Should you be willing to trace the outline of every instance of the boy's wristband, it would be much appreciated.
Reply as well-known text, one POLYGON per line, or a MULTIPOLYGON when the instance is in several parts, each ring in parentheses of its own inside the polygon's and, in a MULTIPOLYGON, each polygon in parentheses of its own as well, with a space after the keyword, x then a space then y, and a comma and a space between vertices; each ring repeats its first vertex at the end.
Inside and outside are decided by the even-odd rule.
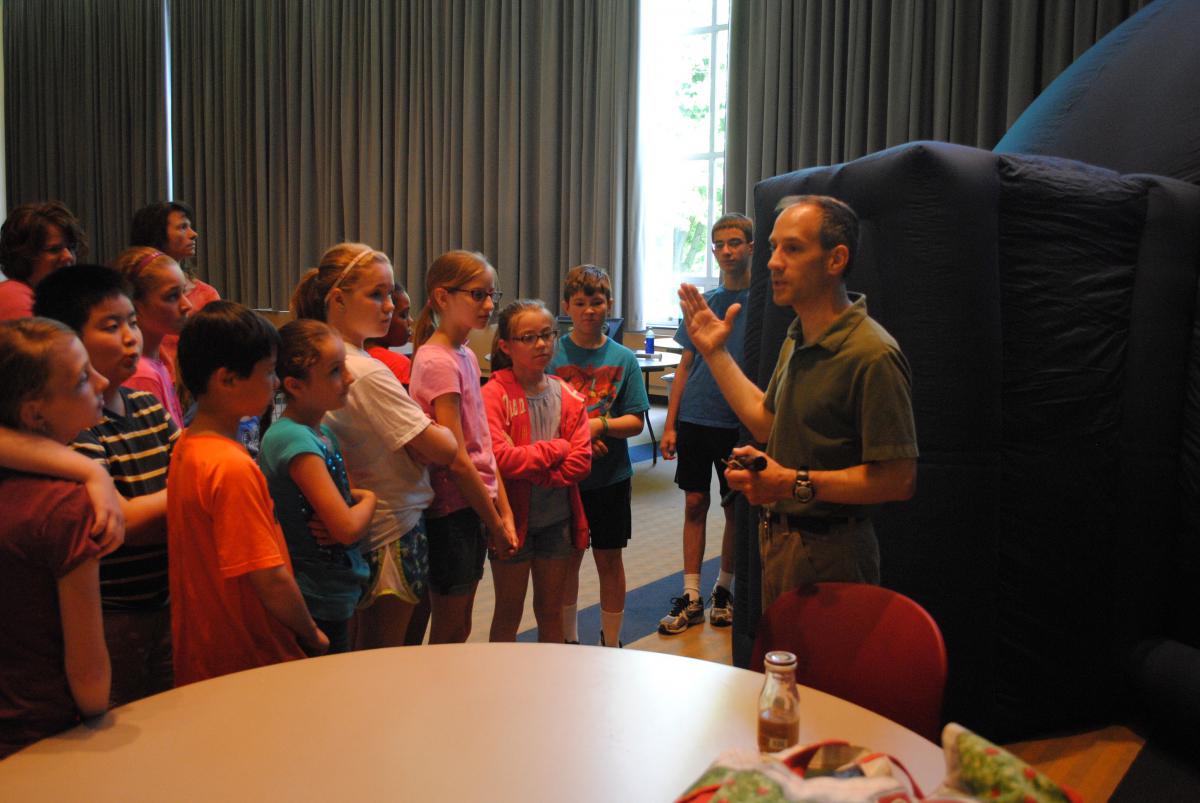
POLYGON ((607 437, 609 432, 608 414, 602 414, 600 418, 602 425, 602 437, 607 437))

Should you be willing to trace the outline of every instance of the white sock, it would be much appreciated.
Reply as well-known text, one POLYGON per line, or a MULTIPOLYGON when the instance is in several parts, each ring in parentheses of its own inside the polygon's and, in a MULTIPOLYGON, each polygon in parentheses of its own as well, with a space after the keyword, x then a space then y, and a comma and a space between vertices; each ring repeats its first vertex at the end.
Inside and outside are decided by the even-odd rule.
POLYGON ((623 611, 611 612, 601 609, 601 621, 605 647, 618 647, 620 644, 620 635, 623 619, 623 611))
POLYGON ((694 574, 684 573, 684 589, 685 593, 690 599, 695 600, 700 599, 700 580, 701 576, 698 572, 694 574))
POLYGON ((732 590, 734 576, 732 572, 722 570, 719 571, 719 575, 713 590, 715 590, 716 585, 725 588, 727 592, 732 590))
POLYGON ((562 609, 563 619, 564 640, 574 642, 579 641, 577 623, 577 603, 569 605, 564 605, 562 609))

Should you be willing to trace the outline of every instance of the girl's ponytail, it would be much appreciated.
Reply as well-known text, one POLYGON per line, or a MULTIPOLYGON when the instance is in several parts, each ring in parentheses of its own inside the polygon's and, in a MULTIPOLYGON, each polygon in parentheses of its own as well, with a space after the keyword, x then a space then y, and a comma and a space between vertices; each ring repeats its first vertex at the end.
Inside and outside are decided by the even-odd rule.
POLYGON ((289 309, 294 319, 311 319, 324 322, 326 311, 324 301, 324 294, 320 292, 319 286, 320 268, 312 268, 304 274, 294 291, 289 304, 289 309))
POLYGON ((432 292, 427 289, 428 297, 414 325, 412 340, 414 352, 430 338, 436 329, 437 325, 433 308, 432 292))

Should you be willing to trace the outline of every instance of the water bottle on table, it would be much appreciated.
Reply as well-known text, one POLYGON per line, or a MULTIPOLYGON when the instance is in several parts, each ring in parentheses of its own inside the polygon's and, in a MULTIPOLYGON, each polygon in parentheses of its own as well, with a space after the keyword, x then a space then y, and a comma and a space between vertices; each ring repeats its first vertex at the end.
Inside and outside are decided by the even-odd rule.
POLYGON ((644 349, 645 355, 654 355, 654 344, 655 338, 653 330, 647 327, 645 334, 644 349))

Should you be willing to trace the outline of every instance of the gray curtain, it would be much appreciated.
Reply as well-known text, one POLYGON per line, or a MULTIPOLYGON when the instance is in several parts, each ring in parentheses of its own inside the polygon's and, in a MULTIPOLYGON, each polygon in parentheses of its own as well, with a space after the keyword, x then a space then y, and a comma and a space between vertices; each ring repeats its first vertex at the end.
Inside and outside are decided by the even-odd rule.
POLYGON ((1149 0, 732 0, 730 86, 726 186, 728 208, 753 209, 753 185, 764 178, 810 166, 839 163, 915 139, 933 139, 990 149, 1041 90, 1080 54, 1149 0))
POLYGON ((24 202, 61 199, 81 220, 91 247, 81 258, 101 262, 111 259, 127 244, 131 215, 136 208, 166 196, 166 127, 162 0, 3 0, 5 107, 8 210, 24 202))
POLYGON ((439 253, 454 246, 480 250, 494 262, 507 297, 536 296, 554 304, 565 268, 587 260, 609 267, 617 281, 618 298, 631 310, 638 282, 632 279, 637 5, 635 0, 561 2, 557 0, 349 0, 340 3, 280 0, 168 0, 171 33, 176 196, 194 203, 202 237, 201 266, 223 294, 255 306, 284 307, 297 280, 327 246, 344 239, 361 239, 392 254, 399 278, 421 304, 425 268, 439 253))

